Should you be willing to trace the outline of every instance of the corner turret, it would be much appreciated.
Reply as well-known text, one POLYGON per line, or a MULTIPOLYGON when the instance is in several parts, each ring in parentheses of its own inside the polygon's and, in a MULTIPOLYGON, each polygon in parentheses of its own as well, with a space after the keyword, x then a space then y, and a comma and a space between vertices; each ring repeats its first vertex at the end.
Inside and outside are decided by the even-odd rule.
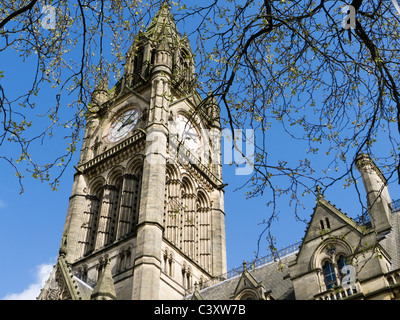
POLYGON ((372 225, 377 233, 387 232, 392 228, 391 218, 391 211, 390 206, 391 200, 387 186, 387 181, 380 170, 372 160, 369 155, 361 153, 356 158, 356 165, 361 175, 367 195, 367 209, 370 216, 372 225))

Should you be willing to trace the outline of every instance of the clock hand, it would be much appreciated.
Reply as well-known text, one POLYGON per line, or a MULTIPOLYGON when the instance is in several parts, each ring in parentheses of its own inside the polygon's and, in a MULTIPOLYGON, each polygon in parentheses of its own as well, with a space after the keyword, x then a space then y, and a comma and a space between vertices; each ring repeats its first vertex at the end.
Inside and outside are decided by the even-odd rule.
POLYGON ((128 125, 134 122, 135 119, 131 119, 131 117, 135 115, 135 113, 133 114, 131 114, 124 122, 121 126, 121 127, 117 129, 118 132, 124 127, 127 125, 128 125))

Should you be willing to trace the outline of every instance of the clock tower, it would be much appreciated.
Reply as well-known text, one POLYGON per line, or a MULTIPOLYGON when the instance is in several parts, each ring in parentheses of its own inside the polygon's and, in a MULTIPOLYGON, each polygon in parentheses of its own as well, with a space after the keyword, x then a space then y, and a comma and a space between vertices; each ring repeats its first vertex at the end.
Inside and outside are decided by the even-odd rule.
POLYGON ((196 90, 194 60, 187 37, 179 34, 168 5, 163 4, 145 32, 139 35, 127 53, 123 76, 110 91, 106 79, 95 88, 88 112, 86 129, 79 161, 77 166, 57 264, 38 299, 182 299, 194 285, 215 279, 226 272, 226 250, 221 155, 221 131, 219 117, 220 110, 214 99, 203 100, 196 90))

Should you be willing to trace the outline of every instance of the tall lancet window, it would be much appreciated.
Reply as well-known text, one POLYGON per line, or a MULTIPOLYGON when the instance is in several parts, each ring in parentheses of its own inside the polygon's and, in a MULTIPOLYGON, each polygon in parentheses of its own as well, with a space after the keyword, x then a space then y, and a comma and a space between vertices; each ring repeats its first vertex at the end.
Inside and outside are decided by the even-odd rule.
POLYGON ((211 266, 211 211, 209 202, 207 197, 205 193, 199 190, 197 197, 197 201, 196 206, 198 221, 198 246, 199 256, 198 260, 199 264, 207 270, 210 270, 211 266))
POLYGON ((188 51, 186 49, 182 48, 178 53, 178 57, 176 61, 177 65, 175 69, 177 79, 177 83, 181 88, 182 89, 186 91, 191 91, 191 89, 193 85, 193 78, 194 80, 193 71, 193 67, 192 58, 188 51))
POLYGON ((133 84, 137 83, 140 79, 142 74, 143 67, 144 53, 144 47, 142 46, 140 46, 137 50, 134 55, 133 64, 133 76, 134 74, 133 80, 133 84))
POLYGON ((180 193, 180 182, 172 176, 167 175, 165 191, 165 200, 164 217, 165 235, 168 240, 177 245, 179 245, 180 241, 180 223, 181 219, 180 215, 183 209, 181 204, 180 193))
POLYGON ((86 209, 83 216, 83 223, 81 227, 81 232, 79 238, 79 256, 83 256, 91 253, 94 249, 96 238, 96 231, 97 231, 99 215, 102 201, 103 192, 103 188, 102 183, 98 183, 92 187, 90 194, 86 196, 86 209))
POLYGON ((111 244, 116 239, 117 227, 118 220, 120 211, 120 205, 119 207, 122 191, 123 181, 122 177, 118 177, 115 182, 115 187, 112 192, 110 200, 111 201, 110 210, 110 214, 108 230, 108 237, 105 244, 111 244))
POLYGON ((326 261, 323 266, 323 270, 324 278, 327 290, 331 289, 337 286, 337 284, 335 270, 333 265, 330 261, 326 261))
POLYGON ((196 201, 196 196, 194 190, 193 183, 186 176, 182 180, 181 198, 182 204, 181 216, 182 230, 182 250, 191 258, 195 259, 196 255, 196 236, 197 238, 196 229, 196 213, 195 209, 196 201))
POLYGON ((137 173, 135 174, 126 174, 123 176, 122 191, 120 198, 119 214, 118 219, 118 223, 117 240, 121 239, 135 232, 136 224, 137 224, 140 195, 141 174, 137 173))
POLYGON ((119 207, 119 202, 122 186, 122 176, 121 178, 122 168, 117 168, 109 178, 109 183, 104 185, 103 190, 104 188, 103 194, 102 201, 100 209, 98 226, 97 231, 95 247, 96 250, 101 248, 110 244, 115 240, 116 234, 116 222, 118 221, 119 207))

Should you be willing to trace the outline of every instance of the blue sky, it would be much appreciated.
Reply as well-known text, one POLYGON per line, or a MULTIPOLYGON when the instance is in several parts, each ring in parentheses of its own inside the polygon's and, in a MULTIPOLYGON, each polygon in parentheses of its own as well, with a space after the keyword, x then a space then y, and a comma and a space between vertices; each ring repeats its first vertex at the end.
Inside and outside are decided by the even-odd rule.
MULTIPOLYGON (((38 294, 52 266, 56 261, 73 181, 74 167, 78 160, 79 153, 76 153, 71 164, 64 174, 57 191, 52 191, 49 185, 28 177, 23 181, 25 191, 20 195, 18 181, 10 167, 5 161, 0 161, 0 246, 2 253, 0 267, 0 299, 34 299, 38 294)), ((261 222, 269 217, 271 209, 264 204, 269 200, 269 193, 254 199, 246 199, 246 188, 235 190, 248 180, 249 176, 235 176, 234 168, 225 163, 223 170, 224 183, 228 183, 225 196, 226 231, 228 269, 239 266, 244 259, 252 260, 257 249, 257 241, 265 226, 261 222)), ((275 221, 272 227, 273 234, 277 239, 277 248, 292 244, 304 236, 305 224, 296 220, 293 214, 293 208, 287 205, 289 199, 282 197, 278 211, 279 221, 275 221)), ((27 87, 32 78, 29 63, 22 63, 18 56, 2 53, 0 57, 0 71, 4 72, 5 78, 0 80, 10 93, 17 95, 19 91, 27 87)), ((300 154, 305 154, 306 146, 298 142, 292 142, 279 130, 273 128, 267 135, 267 147, 271 155, 277 158, 291 160, 300 158, 300 154)), ((354 190, 344 189, 339 184, 326 194, 326 198, 353 217, 360 215, 360 206, 354 190)), ((66 148, 62 130, 57 132, 54 138, 46 140, 43 145, 36 144, 33 155, 41 159, 45 159, 55 154, 62 153, 66 148)), ((315 197, 311 195, 305 199, 306 209, 300 214, 308 221, 315 205, 315 197)), ((41 92, 40 103, 44 106, 54 104, 54 93, 46 89, 41 92)), ((400 198, 399 184, 388 186, 393 200, 400 198)), ((6 144, 0 147, 0 154, 14 154, 15 146, 6 144)), ((327 158, 314 155, 313 159, 317 165, 326 166, 327 158)), ((267 253, 265 240, 261 247, 261 254, 267 253)), ((385 146, 382 142, 379 149, 385 150, 385 146)), ((40 130, 40 124, 32 129, 40 130)))

